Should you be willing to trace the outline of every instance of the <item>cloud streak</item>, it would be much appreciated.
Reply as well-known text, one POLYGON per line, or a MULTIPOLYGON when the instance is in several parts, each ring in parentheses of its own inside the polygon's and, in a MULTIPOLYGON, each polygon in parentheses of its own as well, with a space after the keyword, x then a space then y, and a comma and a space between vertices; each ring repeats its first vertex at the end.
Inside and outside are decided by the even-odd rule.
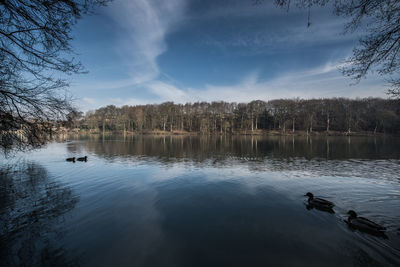
POLYGON ((141 98, 130 98, 126 99, 116 98, 109 98, 106 104, 113 104, 118 106, 127 105, 136 105, 152 103, 159 103, 170 101, 183 104, 189 102, 205 101, 248 102, 255 100, 262 100, 266 101, 281 98, 305 98, 303 99, 334 97, 340 96, 352 98, 363 97, 386 97, 381 85, 382 81, 377 78, 372 81, 363 81, 359 84, 351 86, 351 80, 342 76, 338 69, 340 65, 330 62, 318 67, 302 71, 285 73, 276 78, 265 81, 261 80, 257 71, 250 72, 238 84, 222 85, 215 85, 209 84, 199 88, 180 88, 167 82, 155 81, 148 83, 148 88, 153 94, 157 96, 157 99, 141 98))
POLYGON ((156 61, 157 57, 166 51, 167 47, 165 40, 165 36, 177 26, 179 21, 183 19, 185 6, 185 1, 181 0, 170 0, 166 1, 158 0, 120 0, 111 4, 108 14, 121 28, 120 37, 120 45, 117 49, 121 53, 124 63, 127 67, 127 71, 130 78, 123 82, 124 85, 134 85, 143 84, 158 78, 160 71, 156 61))
POLYGON ((230 102, 249 102, 257 99, 266 101, 281 98, 303 98, 308 99, 315 98, 336 97, 341 96, 353 98, 374 96, 385 97, 382 86, 382 81, 376 80, 363 81, 359 84, 351 86, 351 80, 343 76, 338 70, 339 64, 329 63, 321 66, 303 71, 292 72, 283 74, 276 78, 265 81, 260 80, 257 72, 250 73, 238 84, 222 86, 210 85, 206 85, 205 88, 198 89, 194 88, 189 90, 188 94, 192 96, 195 101, 220 101, 222 100, 230 102))

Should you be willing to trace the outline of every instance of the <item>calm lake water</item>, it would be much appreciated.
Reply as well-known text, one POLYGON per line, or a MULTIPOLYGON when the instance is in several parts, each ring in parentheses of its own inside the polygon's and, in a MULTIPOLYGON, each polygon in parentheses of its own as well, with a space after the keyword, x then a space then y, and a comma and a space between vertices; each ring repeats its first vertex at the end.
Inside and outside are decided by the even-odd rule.
POLYGON ((39 150, 17 154, 7 159, 1 156, 0 187, 0 266, 26 265, 107 266, 400 266, 400 138, 375 137, 243 137, 121 136, 89 136, 51 144, 39 150), (386 238, 373 236, 350 229, 344 221, 349 208, 387 227, 386 238), (306 208, 306 191, 335 202, 334 214, 306 208), (88 155, 88 162, 65 162, 66 157, 88 155))

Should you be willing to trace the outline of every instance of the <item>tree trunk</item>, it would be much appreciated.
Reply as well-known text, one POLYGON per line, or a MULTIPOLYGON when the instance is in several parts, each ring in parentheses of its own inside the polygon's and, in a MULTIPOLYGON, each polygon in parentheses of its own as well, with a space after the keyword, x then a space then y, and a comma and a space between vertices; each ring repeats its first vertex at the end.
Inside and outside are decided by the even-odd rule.
POLYGON ((327 116, 327 126, 326 131, 329 132, 330 126, 330 122, 329 113, 327 116))
POLYGON ((293 118, 292 121, 292 131, 294 134, 295 130, 295 118, 293 118))

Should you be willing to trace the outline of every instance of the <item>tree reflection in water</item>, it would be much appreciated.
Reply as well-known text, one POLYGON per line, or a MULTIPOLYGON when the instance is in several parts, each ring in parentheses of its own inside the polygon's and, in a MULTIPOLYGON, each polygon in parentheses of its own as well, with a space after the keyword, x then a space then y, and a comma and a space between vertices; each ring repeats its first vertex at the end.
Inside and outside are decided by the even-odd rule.
POLYGON ((234 136, 230 135, 212 136, 203 135, 197 136, 173 136, 139 135, 128 136, 114 135, 105 136, 99 135, 89 135, 77 137, 81 142, 72 143, 67 147, 70 153, 82 153, 82 146, 88 151, 105 158, 112 159, 116 157, 122 158, 136 156, 155 157, 164 162, 189 159, 195 162, 200 162, 212 159, 219 161, 232 158, 246 160, 263 160, 267 158, 272 158, 280 160, 294 158, 338 160, 355 159, 400 159, 400 144, 399 139, 388 137, 352 137, 334 136, 330 137, 322 136, 309 137, 305 136, 234 136))
POLYGON ((352 137, 351 142, 349 137, 334 136, 330 137, 322 136, 309 137, 305 136, 171 136, 136 135, 131 136, 111 135, 107 136, 95 135, 80 136, 79 142, 68 143, 67 149, 72 154, 83 154, 82 151, 105 159, 111 162, 116 161, 139 162, 156 161, 167 166, 180 162, 191 164, 198 166, 228 167, 241 165, 255 171, 275 171, 279 172, 286 171, 307 171, 318 176, 329 174, 333 176, 345 176, 351 173, 356 176, 393 180, 398 181, 397 168, 393 169, 393 162, 398 162, 400 158, 400 143, 398 138, 386 137, 352 137))
POLYGON ((63 234, 63 223, 65 213, 73 209, 79 200, 77 196, 74 196, 72 190, 64 185, 51 179, 48 174, 45 168, 39 165, 31 163, 19 163, 17 167, 1 167, 0 173, 0 265, 5 266, 23 266, 27 265, 32 266, 64 265, 77 264, 77 260, 67 259, 65 250, 58 244, 63 234))

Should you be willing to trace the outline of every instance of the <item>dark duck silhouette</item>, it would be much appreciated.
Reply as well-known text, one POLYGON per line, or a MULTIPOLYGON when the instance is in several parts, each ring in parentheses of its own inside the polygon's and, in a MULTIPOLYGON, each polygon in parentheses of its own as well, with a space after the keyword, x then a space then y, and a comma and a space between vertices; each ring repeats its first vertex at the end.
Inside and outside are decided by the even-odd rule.
POLYGON ((66 161, 73 162, 75 162, 75 157, 70 157, 72 158, 67 158, 66 161))
POLYGON ((348 220, 344 221, 352 228, 375 235, 380 235, 385 236, 384 232, 386 231, 386 228, 370 220, 363 217, 358 217, 356 212, 352 210, 349 210, 347 214, 349 215, 348 220))
POLYGON ((79 161, 83 161, 87 162, 87 156, 83 156, 85 157, 80 157, 76 159, 79 161))
POLYGON ((314 198, 314 196, 312 193, 308 192, 305 196, 308 196, 308 202, 307 209, 310 209, 315 208, 319 210, 326 211, 331 213, 335 213, 334 212, 332 208, 334 207, 334 203, 331 202, 327 200, 320 198, 314 198))

